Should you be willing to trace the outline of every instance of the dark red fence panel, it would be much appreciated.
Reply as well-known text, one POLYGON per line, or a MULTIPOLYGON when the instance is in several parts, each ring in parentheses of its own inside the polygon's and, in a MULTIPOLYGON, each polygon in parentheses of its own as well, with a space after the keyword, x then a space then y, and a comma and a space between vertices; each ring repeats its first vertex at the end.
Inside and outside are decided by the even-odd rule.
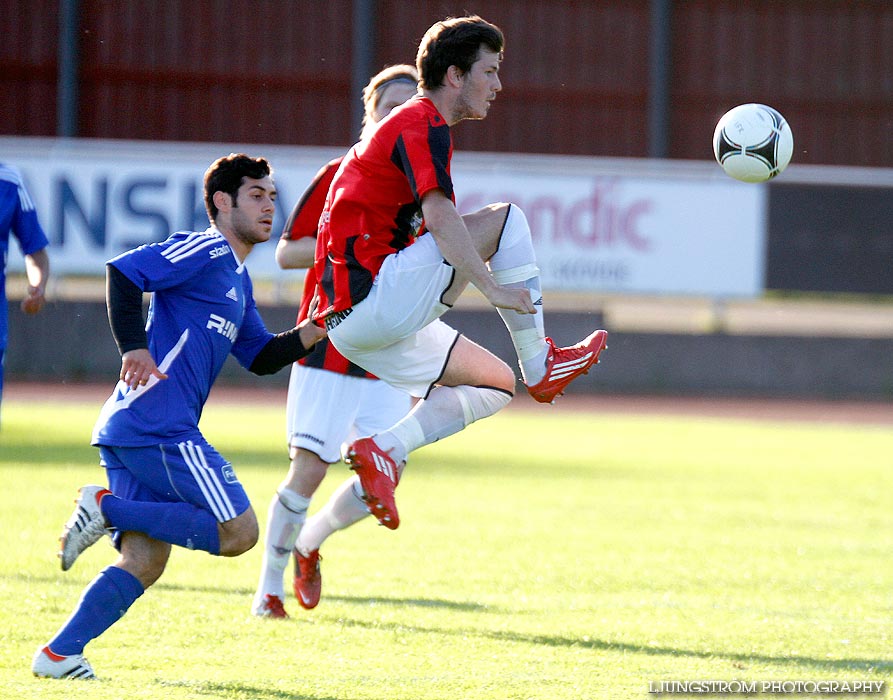
MULTIPOLYGON (((351 124, 360 96, 351 94, 353 0, 246 0, 89 2, 81 0, 79 134, 87 137, 344 146, 355 139, 351 124)), ((779 109, 794 127, 797 163, 893 166, 893 3, 880 0, 689 0, 672 2, 668 154, 674 158, 709 159, 712 130, 717 118, 734 104, 761 100, 779 109)), ((504 88, 485 124, 464 123, 455 130, 458 149, 643 157, 648 154, 650 0, 479 0, 472 9, 503 28, 508 40, 502 73, 504 88)), ((0 89, 5 98, 0 114, 0 135, 55 135, 59 0, 10 0, 0 4, 0 89)), ((373 48, 373 70, 390 63, 413 61, 419 38, 435 19, 465 13, 467 2, 379 0, 369 33, 373 48)))
POLYGON ((58 32, 58 0, 35 0, 27 2, 0 2, 0 109, 0 134, 27 136, 53 135, 56 131, 56 103, 58 32))

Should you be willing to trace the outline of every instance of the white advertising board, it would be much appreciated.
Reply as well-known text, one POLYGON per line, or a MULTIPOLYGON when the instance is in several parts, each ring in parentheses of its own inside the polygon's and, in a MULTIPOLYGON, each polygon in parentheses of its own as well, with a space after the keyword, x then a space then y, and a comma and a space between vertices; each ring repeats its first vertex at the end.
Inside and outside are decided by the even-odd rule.
MULTIPOLYGON (((523 208, 530 222, 541 270, 543 288, 614 293, 655 293, 721 296, 754 296, 763 291, 766 188, 733 182, 710 163, 499 154, 456 154, 452 167, 458 206, 463 213, 495 201, 513 201, 523 208)), ((0 160, 19 168, 37 205, 40 218, 51 242, 50 253, 55 274, 103 274, 105 260, 144 242, 161 240, 174 230, 203 230, 208 225, 202 198, 202 173, 215 158, 235 150, 266 157, 273 163, 280 201, 273 232, 282 231, 286 216, 318 169, 342 149, 246 145, 159 143, 98 140, 70 140, 0 137, 0 160)), ((248 260, 253 277, 281 276, 273 260, 274 240, 257 248, 248 260)), ((11 245, 10 269, 21 269, 21 257, 11 245)))

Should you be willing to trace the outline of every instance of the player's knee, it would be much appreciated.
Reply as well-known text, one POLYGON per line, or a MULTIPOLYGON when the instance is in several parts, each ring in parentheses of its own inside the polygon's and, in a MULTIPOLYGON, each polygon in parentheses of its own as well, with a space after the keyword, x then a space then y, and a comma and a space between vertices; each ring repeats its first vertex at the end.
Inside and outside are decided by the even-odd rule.
POLYGON ((238 556, 248 551, 255 546, 259 538, 259 526, 253 510, 249 508, 245 513, 225 523, 221 523, 218 527, 220 543, 220 556, 231 557, 238 556))
POLYGON ((515 374, 508 364, 501 362, 493 371, 494 379, 491 385, 506 392, 510 395, 514 394, 516 381, 515 374))
POLYGON ((150 587, 160 578, 164 571, 170 555, 171 548, 169 544, 155 540, 141 533, 126 532, 122 534, 121 551, 120 558, 116 565, 127 571, 139 580, 144 589, 150 587))
POLYGON ((466 425, 478 420, 491 416, 506 406, 512 398, 512 393, 501 389, 489 386, 460 386, 453 388, 462 406, 466 425))

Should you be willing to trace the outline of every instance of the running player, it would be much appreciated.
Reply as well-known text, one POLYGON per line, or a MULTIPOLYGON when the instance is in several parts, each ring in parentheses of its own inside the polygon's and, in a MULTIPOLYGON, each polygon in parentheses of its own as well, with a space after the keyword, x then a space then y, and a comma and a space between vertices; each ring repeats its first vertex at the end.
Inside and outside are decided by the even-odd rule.
POLYGON ((8 309, 6 295, 6 263, 11 233, 16 239, 24 257, 26 277, 28 281, 28 291, 20 306, 23 312, 33 314, 41 311, 45 302, 45 291, 49 276, 49 257, 47 252, 48 240, 38 219, 34 203, 17 169, 0 163, 0 399, 2 399, 3 377, 3 359, 8 340, 8 309))
MULTIPOLYGON (((329 465, 341 460, 340 446, 353 437, 384 431, 411 409, 411 397, 406 392, 393 388, 344 358, 323 338, 309 355, 292 366, 287 403, 287 434, 291 460, 288 475, 279 486, 269 506, 260 579, 252 606, 253 615, 285 619, 283 574, 293 550, 295 559, 293 583, 294 594, 302 607, 310 610, 318 604, 321 593, 319 546, 335 531, 344 529, 369 515, 357 477, 344 482, 321 509, 304 522, 312 497, 325 476, 329 465)), ((343 158, 337 158, 322 168, 292 211, 276 250, 277 263, 284 269, 311 268, 305 278, 304 295, 297 322, 306 320, 317 281, 312 269, 318 224, 329 185, 343 158)), ((364 113, 362 138, 366 137, 375 124, 416 93, 418 76, 414 66, 404 64, 387 67, 371 78, 363 92, 364 113)))
POLYGON ((394 496, 399 466, 413 450, 450 435, 506 406, 513 395, 516 377, 506 363, 440 321, 470 281, 499 312, 512 337, 527 390, 536 401, 552 402, 572 380, 590 369, 606 345, 607 332, 599 329, 572 348, 557 348, 544 333, 539 275, 527 219, 516 205, 497 203, 462 218, 456 210, 450 170, 452 144, 450 127, 465 119, 484 119, 501 86, 499 75, 504 43, 501 30, 476 15, 436 22, 424 35, 417 54, 420 92, 381 122, 370 137, 351 147, 332 183, 320 224, 315 264, 320 302, 315 319, 326 324, 331 343, 347 358, 398 388, 422 399, 406 417, 384 432, 354 441, 347 452, 348 460, 360 478, 365 500, 380 523, 394 530, 400 524, 394 496))
POLYGON ((162 574, 174 545, 232 558, 252 548, 259 537, 256 516, 232 466, 201 436, 198 420, 213 383, 230 353, 253 374, 270 374, 303 356, 324 333, 308 322, 275 336, 266 329, 256 308, 245 259, 255 245, 270 239, 276 191, 267 161, 235 153, 214 162, 204 175, 204 195, 211 226, 206 232, 177 232, 161 243, 145 245, 114 258, 107 264, 109 321, 122 357, 118 386, 102 408, 91 443, 99 447, 100 463, 106 469, 109 489, 94 485, 80 488, 76 509, 62 531, 60 556, 63 570, 68 570, 83 551, 108 533, 121 555, 89 584, 71 617, 33 659, 33 674, 53 678, 94 678, 94 671, 83 655, 84 646, 114 624, 162 574), (153 292, 147 325, 142 321, 142 292, 153 292))

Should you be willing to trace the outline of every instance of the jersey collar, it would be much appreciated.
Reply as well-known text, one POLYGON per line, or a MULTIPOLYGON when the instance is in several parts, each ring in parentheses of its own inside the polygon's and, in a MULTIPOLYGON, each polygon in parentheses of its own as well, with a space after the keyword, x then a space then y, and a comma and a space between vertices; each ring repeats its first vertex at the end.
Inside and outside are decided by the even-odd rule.
POLYGON ((226 238, 216 227, 212 225, 204 233, 217 236, 228 246, 233 257, 237 265, 237 273, 241 274, 245 266, 245 260, 240 261, 238 257, 226 238))

